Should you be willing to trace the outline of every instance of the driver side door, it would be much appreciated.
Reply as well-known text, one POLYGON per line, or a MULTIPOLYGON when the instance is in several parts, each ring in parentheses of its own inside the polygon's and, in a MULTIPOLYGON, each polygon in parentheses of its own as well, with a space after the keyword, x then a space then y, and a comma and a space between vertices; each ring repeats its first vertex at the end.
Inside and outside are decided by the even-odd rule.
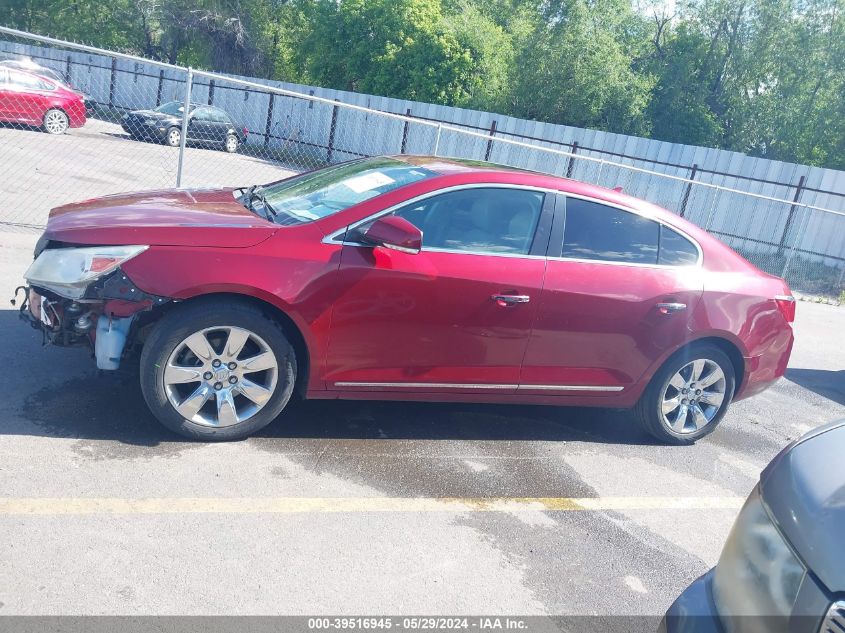
POLYGON ((364 244, 359 238, 373 218, 347 230, 337 275, 338 297, 333 306, 325 379, 330 390, 351 391, 392 391, 406 393, 515 392, 541 290, 554 196, 530 189, 489 185, 459 188, 407 203, 388 211, 416 225, 423 233, 422 250, 415 254, 364 244))

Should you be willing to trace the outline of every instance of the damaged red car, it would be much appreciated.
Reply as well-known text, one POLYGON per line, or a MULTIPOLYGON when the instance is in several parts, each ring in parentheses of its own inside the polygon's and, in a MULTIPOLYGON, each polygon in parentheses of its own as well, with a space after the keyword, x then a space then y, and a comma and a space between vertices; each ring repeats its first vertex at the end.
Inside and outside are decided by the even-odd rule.
POLYGON ((292 397, 543 404, 628 408, 647 432, 667 443, 688 444, 714 430, 732 402, 759 393, 784 374, 793 341, 794 300, 785 281, 763 272, 708 234, 672 213, 622 193, 561 178, 483 163, 427 157, 378 157, 336 165, 269 184, 238 189, 170 190, 109 196, 53 209, 26 276, 27 300, 20 314, 55 344, 91 347, 99 369, 114 370, 126 362, 140 362, 140 385, 151 411, 165 426, 188 437, 212 440, 241 439, 277 418, 292 397))

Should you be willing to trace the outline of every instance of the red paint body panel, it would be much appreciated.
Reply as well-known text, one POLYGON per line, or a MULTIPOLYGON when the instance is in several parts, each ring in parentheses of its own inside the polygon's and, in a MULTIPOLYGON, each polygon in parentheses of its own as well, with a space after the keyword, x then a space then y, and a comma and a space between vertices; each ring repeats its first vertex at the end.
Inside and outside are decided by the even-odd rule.
MULTIPOLYGON (((490 390, 503 391, 502 385, 514 385, 510 392, 515 391, 536 308, 536 303, 501 306, 492 297, 497 294, 527 295, 539 298, 545 265, 544 260, 424 251, 414 255, 389 250, 346 246, 343 250, 340 269, 335 283, 338 290, 333 312, 326 380, 331 384, 348 381, 364 382, 459 383, 475 385, 498 385, 490 390)), ((474 386, 466 390, 485 391, 474 386)))
POLYGON ((112 195, 57 207, 51 211, 45 236, 49 239, 82 244, 129 244, 232 247, 245 247, 257 244, 276 232, 279 228, 247 210, 234 197, 231 189, 216 190, 166 190, 112 195))
POLYGON ((762 272, 708 234, 670 212, 615 191, 560 178, 508 169, 477 168, 440 159, 406 158, 440 174, 394 190, 317 221, 293 227, 279 227, 244 209, 229 190, 163 191, 113 196, 58 208, 52 213, 46 234, 49 239, 78 244, 148 244, 151 248, 124 264, 123 270, 144 293, 181 300, 212 293, 236 293, 264 301, 284 312, 299 329, 309 351, 308 398, 359 398, 632 406, 662 363, 685 343, 711 336, 733 344, 745 360, 737 399, 757 393, 783 375, 792 345, 792 331, 773 298, 790 292, 783 281, 762 272), (677 267, 619 265, 536 256, 524 257, 426 251, 417 254, 340 243, 326 238, 350 225, 417 196, 448 187, 473 183, 522 185, 575 194, 619 205, 675 227, 697 240, 703 252, 703 266, 677 267), (532 385, 603 386, 622 390, 597 392, 532 390, 532 385), (497 294, 527 295, 531 302, 505 306, 490 298, 497 294), (664 302, 687 304, 684 312, 662 314, 655 305, 664 302), (372 385, 349 388, 338 383, 414 383, 413 388, 372 385))
POLYGON ((46 90, 11 88, 0 86, 0 121, 37 126, 42 124, 45 113, 51 109, 61 109, 68 115, 69 127, 74 128, 82 127, 86 122, 86 109, 83 100, 78 94, 47 78, 42 78, 38 74, 15 69, 14 73, 40 79, 55 87, 51 90, 46 90))
MULTIPOLYGON (((659 360, 688 342, 692 337, 688 324, 690 315, 700 299, 703 288, 702 271, 697 268, 640 267, 581 261, 549 259, 542 300, 522 372, 522 384, 557 385, 603 385, 637 390, 641 377, 659 360), (688 309, 679 313, 662 314, 656 305, 662 302, 687 303, 688 309)), ((606 392, 612 397, 618 397, 618 393, 606 392)))

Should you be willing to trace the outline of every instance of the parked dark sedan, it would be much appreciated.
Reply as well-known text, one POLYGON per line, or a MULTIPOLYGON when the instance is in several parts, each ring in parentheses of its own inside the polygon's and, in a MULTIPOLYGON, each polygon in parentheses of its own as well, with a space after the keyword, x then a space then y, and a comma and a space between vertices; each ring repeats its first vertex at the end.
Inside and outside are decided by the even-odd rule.
POLYGON ((767 467, 737 518, 717 566, 688 587, 668 610, 659 630, 669 633, 725 632, 729 633, 772 632, 840 633, 845 630, 845 539, 845 419, 814 430, 785 448, 767 467))
MULTIPOLYGON (((248 132, 247 128, 234 122, 232 118, 220 108, 191 103, 188 118, 187 141, 209 146, 219 147, 230 153, 236 152, 241 144, 245 143, 248 132)), ((152 110, 138 110, 129 112, 123 116, 121 124, 124 130, 135 139, 149 139, 164 142, 171 146, 179 146, 181 141, 183 103, 173 101, 161 105, 152 110)))

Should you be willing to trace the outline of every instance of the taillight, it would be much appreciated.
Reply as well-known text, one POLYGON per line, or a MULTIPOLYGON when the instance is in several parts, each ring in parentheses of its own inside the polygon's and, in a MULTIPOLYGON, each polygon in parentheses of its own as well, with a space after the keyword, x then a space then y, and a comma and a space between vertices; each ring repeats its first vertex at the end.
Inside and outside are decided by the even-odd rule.
POLYGON ((796 311, 796 305, 795 298, 791 295, 777 295, 775 300, 779 309, 786 321, 790 323, 794 322, 796 311))

